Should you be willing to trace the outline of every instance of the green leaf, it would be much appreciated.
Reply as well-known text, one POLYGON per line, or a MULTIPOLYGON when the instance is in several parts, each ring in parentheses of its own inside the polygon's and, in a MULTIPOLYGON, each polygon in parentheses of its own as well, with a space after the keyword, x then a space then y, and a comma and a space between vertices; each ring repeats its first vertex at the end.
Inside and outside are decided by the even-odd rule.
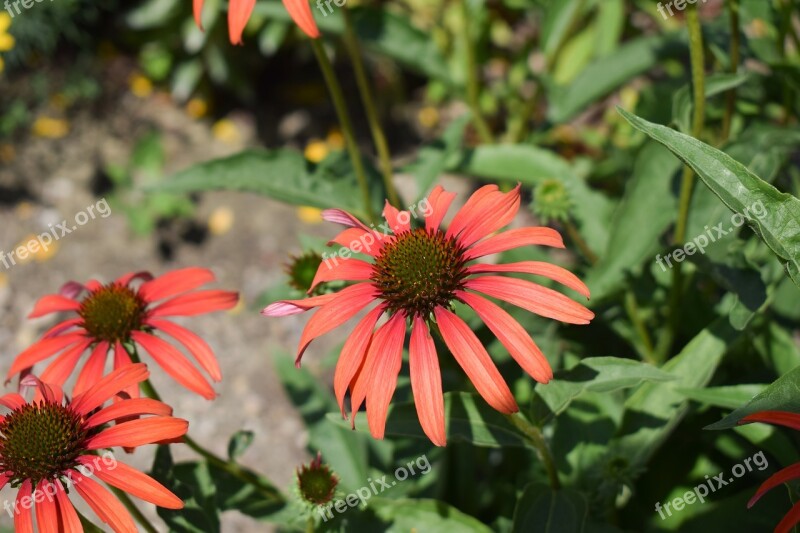
POLYGON ((734 409, 747 402, 764 390, 765 385, 761 384, 748 384, 744 385, 725 386, 705 388, 675 388, 676 392, 680 393, 688 399, 707 405, 731 409, 734 409))
POLYGON ((718 430, 736 427, 741 419, 751 414, 764 411, 783 411, 800 414, 800 367, 797 367, 774 382, 749 402, 715 424, 710 425, 705 429, 718 430))
POLYGON ((639 154, 623 198, 615 211, 611 226, 608 245, 597 264, 591 269, 586 281, 592 295, 592 303, 596 304, 613 292, 625 286, 626 275, 630 270, 635 270, 646 261, 654 261, 660 248, 659 239, 676 218, 677 202, 671 188, 672 178, 680 166, 670 152, 656 143, 648 143, 639 154))
POLYGON ((388 533, 405 533, 413 531, 418 531, 428 533, 491 533, 491 529, 476 519, 443 502, 429 499, 397 499, 373 498, 368 501, 369 508, 374 511, 377 516, 390 524, 386 529, 380 529, 388 533))
POLYGON ((568 489, 554 490, 544 484, 532 484, 527 486, 517 504, 514 513, 513 533, 580 533, 585 530, 588 513, 588 505, 585 499, 580 493, 568 489))
MULTIPOLYGON (((509 421, 501 414, 489 406, 478 396, 468 393, 449 392, 444 394, 446 430, 448 442, 458 441, 471 443, 476 446, 487 447, 526 446, 523 438, 509 421)), ((417 412, 414 403, 397 403, 390 406, 386 427, 386 435, 411 437, 428 440, 419 423, 417 412)), ((368 431, 364 414, 360 412, 356 419, 356 430, 363 432, 368 431)), ((349 427, 349 422, 343 421, 340 413, 328 413, 328 419, 344 427, 349 427)))
POLYGON ((534 404, 537 420, 544 421, 565 411, 572 401, 586 391, 605 393, 636 386, 649 381, 669 381, 675 379, 674 376, 648 364, 633 360, 613 357, 585 358, 577 365, 566 371, 558 372, 553 380, 547 384, 537 384, 536 389, 537 398, 535 402, 543 401, 545 406, 534 404), (546 406, 546 409, 538 410, 546 406))
MULTIPOLYGON (((232 156, 199 164, 180 172, 154 189, 160 191, 187 193, 214 190, 228 190, 258 193, 290 204, 311 206, 321 208, 340 208, 349 210, 358 216, 363 216, 360 193, 353 174, 349 171, 349 161, 343 160, 346 156, 340 153, 333 155, 312 171, 302 155, 295 151, 286 149, 270 150, 250 149, 232 156)), ((378 185, 373 188, 382 193, 382 187, 378 185)))
MULTIPOLYGON (((680 89, 674 94, 673 101, 673 119, 680 131, 688 133, 691 129, 691 118, 693 106, 691 88, 687 85, 680 89)), ((737 87, 746 82, 750 77, 750 73, 743 73, 741 74, 717 74, 707 77, 704 94, 707 99, 737 87)))
POLYGON ((245 453, 252 444, 255 436, 252 431, 240 430, 235 433, 231 438, 228 445, 228 456, 231 461, 235 461, 245 453))
POLYGON ((651 123, 618 107, 619 112, 634 126, 665 146, 694 170, 702 180, 731 210, 744 216, 757 234, 784 263, 787 272, 793 281, 800 287, 800 200, 789 194, 782 193, 726 154, 700 141, 663 126, 651 123), (765 214, 761 218, 753 217, 751 211, 757 206, 761 206, 765 214))
POLYGON ((644 467, 654 453, 680 423, 688 410, 687 400, 677 389, 697 388, 704 387, 712 378, 726 351, 741 335, 729 325, 726 319, 719 319, 702 331, 675 357, 669 360, 661 369, 677 377, 674 381, 659 383, 645 383, 625 402, 626 413, 617 436, 610 442, 610 447, 618 456, 626 459, 633 469, 644 467))

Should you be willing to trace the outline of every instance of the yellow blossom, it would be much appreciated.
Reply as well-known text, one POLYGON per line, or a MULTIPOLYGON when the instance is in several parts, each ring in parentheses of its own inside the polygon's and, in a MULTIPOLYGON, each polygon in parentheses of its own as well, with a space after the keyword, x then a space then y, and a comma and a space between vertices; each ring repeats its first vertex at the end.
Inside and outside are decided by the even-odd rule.
POLYGON ((307 160, 313 163, 319 163, 325 159, 330 151, 328 145, 323 141, 314 138, 305 148, 305 156, 307 160))
POLYGON ((241 135, 235 123, 228 119, 221 119, 214 124, 212 128, 212 132, 215 138, 226 143, 235 143, 240 139, 241 135))
POLYGON ((322 211, 317 208, 308 206, 304 206, 297 209, 297 215, 299 219, 303 222, 307 224, 320 224, 323 220, 322 215, 322 211))
POLYGON ((56 139, 61 138, 67 135, 69 131, 69 124, 66 120, 57 118, 44 116, 36 119, 32 127, 33 134, 36 136, 45 138, 56 139))
POLYGON ((147 98, 153 93, 153 84, 149 79, 141 75, 137 74, 131 77, 129 81, 129 86, 132 93, 139 98, 147 98))

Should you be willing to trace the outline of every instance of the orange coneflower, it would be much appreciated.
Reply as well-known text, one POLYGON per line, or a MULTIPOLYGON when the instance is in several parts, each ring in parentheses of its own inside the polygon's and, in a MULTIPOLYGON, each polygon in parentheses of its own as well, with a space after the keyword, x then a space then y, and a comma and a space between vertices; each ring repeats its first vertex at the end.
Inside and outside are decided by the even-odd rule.
MULTIPOLYGON (((228 22, 230 39, 232 44, 241 44, 243 31, 253 11, 256 0, 229 0, 228 22)), ((312 39, 318 38, 320 34, 312 13, 308 0, 283 0, 284 6, 296 24, 312 39)), ((194 17, 198 27, 202 28, 202 22, 201 17, 204 0, 193 0, 194 17)))
MULTIPOLYGON (((211 349, 200 336, 164 318, 171 316, 192 316, 232 308, 238 301, 238 293, 219 290, 193 290, 216 279, 210 270, 193 267, 170 272, 157 278, 146 272, 126 274, 112 283, 104 285, 94 280, 84 285, 74 282, 67 283, 58 294, 48 295, 39 300, 29 318, 35 318, 58 312, 70 312, 78 315, 60 323, 45 333, 42 339, 17 356, 8 374, 7 379, 56 354, 61 354, 40 373, 42 381, 62 386, 76 367, 82 355, 90 349, 91 353, 78 376, 74 392, 78 395, 102 377, 108 353, 114 352, 114 369, 132 363, 124 344, 139 345, 177 382, 208 399, 216 397, 213 388, 179 349, 152 333, 159 331, 175 340, 186 348, 214 381, 221 381, 221 370, 211 349), (136 280, 144 281, 137 287, 130 286, 136 280)), ((125 391, 132 397, 138 397, 138 388, 125 391)))
POLYGON ((110 457, 97 455, 99 450, 115 447, 133 447, 178 439, 187 433, 188 422, 171 416, 171 407, 153 399, 124 399, 109 407, 101 406, 128 387, 135 387, 149 376, 146 366, 140 363, 115 370, 71 401, 66 401, 60 387, 48 385, 29 375, 23 381, 36 387, 38 400, 28 402, 17 392, 0 397, 0 404, 12 411, 0 419, 0 488, 7 485, 18 489, 15 504, 6 503, 6 511, 13 513, 15 532, 33 533, 34 514, 40 531, 83 531, 78 515, 68 497, 67 490, 73 488, 87 503, 101 520, 117 532, 137 532, 134 521, 122 503, 92 478, 96 477, 107 484, 153 504, 170 509, 181 509, 184 502, 152 478, 110 457), (129 417, 147 416, 151 416, 124 421, 129 417))
MULTIPOLYGON (((800 430, 800 414, 780 411, 763 411, 746 416, 739 423, 741 424, 759 422, 783 426, 796 430, 800 430)), ((748 509, 755 505, 769 490, 794 480, 800 479, 800 462, 779 471, 764 482, 759 488, 748 504, 748 509)), ((776 527, 773 533, 790 533, 800 522, 800 502, 797 502, 790 510, 776 527)))
POLYGON ((573 324, 587 324, 595 316, 586 307, 553 290, 525 280, 484 274, 507 272, 539 275, 555 280, 589 298, 589 290, 576 276, 557 266, 541 262, 527 261, 503 265, 469 264, 476 259, 526 245, 565 247, 557 231, 546 227, 526 227, 491 235, 513 221, 520 204, 519 186, 506 194, 491 184, 475 192, 445 230, 439 227, 455 195, 437 186, 429 196, 424 228, 411 228, 411 213, 399 211, 387 203, 383 213, 387 223, 381 227, 392 234, 371 229, 346 212, 331 209, 324 213, 326 220, 350 226, 332 241, 374 257, 372 263, 357 259, 329 259, 321 264, 313 284, 336 280, 362 281, 335 293, 300 300, 275 302, 262 312, 268 316, 286 316, 319 307, 302 334, 296 362, 314 339, 345 323, 373 303, 378 303, 358 324, 343 347, 335 372, 335 394, 344 415, 344 397, 349 390, 354 414, 366 400, 368 424, 374 437, 383 438, 387 412, 401 366, 407 321, 412 327, 409 351, 411 384, 422 428, 435 445, 446 444, 442 387, 438 359, 429 328, 435 322, 446 345, 484 399, 497 410, 508 414, 519 410, 513 396, 487 352, 468 325, 453 312, 452 302, 460 301, 473 308, 521 367, 538 381, 547 383, 553 376, 548 361, 521 325, 499 306, 478 293, 499 299, 546 317, 573 324), (373 332, 379 318, 386 313, 390 319, 373 332))

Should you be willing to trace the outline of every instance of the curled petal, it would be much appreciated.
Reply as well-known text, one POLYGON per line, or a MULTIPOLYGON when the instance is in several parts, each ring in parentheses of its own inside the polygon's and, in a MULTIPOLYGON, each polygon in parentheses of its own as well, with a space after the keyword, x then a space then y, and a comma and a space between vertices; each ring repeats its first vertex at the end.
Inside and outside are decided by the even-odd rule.
POLYGON ((747 416, 740 420, 739 424, 759 422, 783 426, 800 431, 800 414, 781 411, 762 411, 747 416))
POLYGON ((798 463, 781 470, 770 477, 761 485, 755 494, 748 503, 747 507, 750 508, 758 502, 764 494, 776 487, 782 485, 800 477, 800 463, 798 463))
POLYGON ((277 317, 288 316, 302 313, 311 309, 322 306, 332 301, 336 297, 336 293, 332 293, 298 300, 283 300, 271 304, 261 311, 262 315, 270 317, 277 317))
POLYGON ((339 224, 353 228, 359 228, 367 232, 371 230, 357 218, 351 214, 341 209, 327 209, 322 212, 322 216, 325 221, 339 224))
POLYGON ((139 280, 145 282, 149 281, 153 279, 153 275, 149 272, 145 271, 138 272, 128 273, 118 278, 115 282, 117 285, 121 285, 126 286, 134 281, 139 280))
POLYGON ((773 533, 790 533, 796 525, 800 524, 800 502, 797 502, 776 527, 773 533))

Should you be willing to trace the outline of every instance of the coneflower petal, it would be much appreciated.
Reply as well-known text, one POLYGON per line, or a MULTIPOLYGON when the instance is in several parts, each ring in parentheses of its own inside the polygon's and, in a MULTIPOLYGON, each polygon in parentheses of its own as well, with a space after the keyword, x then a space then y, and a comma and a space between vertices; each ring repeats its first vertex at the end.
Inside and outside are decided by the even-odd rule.
POLYGON ((337 244, 343 247, 374 257, 379 253, 384 242, 388 238, 385 234, 372 230, 367 230, 360 228, 350 228, 343 231, 326 244, 328 245, 337 244))
POLYGON ((26 400, 18 393, 9 393, 0 397, 0 405, 4 406, 13 411, 22 407, 27 404, 26 400))
POLYGON ((319 37, 320 33, 313 16, 308 0, 283 0, 284 5, 292 18, 302 31, 311 38, 315 39, 319 37))
POLYGON ((441 307, 437 307, 434 312, 439 328, 447 346, 483 398, 493 407, 502 413, 511 414, 519 410, 515 400, 502 376, 481 343, 466 323, 453 313, 441 307))
POLYGON ((778 425, 797 430, 800 430, 800 414, 798 414, 782 411, 761 411, 747 416, 740 420, 739 424, 758 422, 778 425))
POLYGON ((169 272, 162 275, 141 285, 138 290, 139 294, 146 302, 153 302, 181 294, 190 291, 215 280, 213 272, 206 268, 190 267, 169 272))
POLYGON ((396 388, 397 380, 402 364, 403 347, 406 328, 405 316, 404 312, 398 312, 376 332, 374 340, 370 346, 366 361, 367 381, 366 399, 368 406, 367 415, 368 423, 372 436, 377 439, 384 439, 387 414, 389 405, 396 388))
MULTIPOLYGON (((149 476, 121 462, 117 462, 113 470, 101 468, 95 469, 95 475, 103 481, 108 484, 145 501, 167 509, 182 509, 184 505, 182 500, 162 485, 149 476)), ((77 460, 83 464, 90 464, 97 459, 96 457, 84 456, 77 460)))
POLYGON ((55 354, 66 348, 70 345, 81 341, 85 338, 82 333, 70 333, 60 336, 41 340, 31 346, 16 357, 7 375, 7 380, 18 373, 55 354))
POLYGON ((137 528, 130 514, 118 500, 98 483, 90 478, 82 476, 76 471, 71 471, 71 477, 75 480, 74 486, 79 495, 86 501, 101 521, 107 524, 117 533, 137 533, 137 528))
MULTIPOLYGON (((132 364, 131 358, 120 342, 116 342, 114 350, 113 369, 115 370, 132 364)), ((139 384, 133 384, 122 390, 119 392, 126 394, 128 398, 136 398, 140 397, 139 384)))
POLYGON ((183 436, 188 429, 188 422, 182 419, 170 417, 154 417, 132 420, 115 425, 90 438, 86 442, 86 449, 93 450, 115 447, 135 447, 158 442, 176 439, 183 436))
POLYGON ((750 508, 760 500, 762 496, 774 488, 789 482, 800 477, 800 462, 791 466, 785 468, 779 471, 767 479, 758 489, 755 495, 749 500, 747 507, 750 508))
POLYGON ((149 398, 136 398, 123 400, 105 408, 92 415, 85 423, 87 428, 92 428, 121 418, 144 415, 171 416, 174 410, 168 405, 160 401, 149 398))
POLYGON ((121 391, 132 385, 137 384, 145 380, 149 377, 149 372, 145 364, 141 363, 135 363, 112 371, 100 380, 84 393, 74 397, 71 406, 73 410, 81 414, 85 415, 100 406, 116 394, 121 391))
POLYGON ((193 13, 196 24, 201 30, 205 30, 202 23, 202 11, 204 0, 193 0, 193 13))
POLYGON ((345 417, 344 400, 347 390, 362 364, 377 321, 385 311, 385 306, 379 306, 367 314, 358 324, 348 337, 342 349, 336 365, 334 380, 334 389, 343 417, 345 417))
MULTIPOLYGON (((35 508, 36 520, 40 533, 60 533, 59 528, 59 518, 57 508, 54 500, 49 497, 46 497, 40 500, 36 500, 35 508)), ((50 481, 41 480, 36 489, 41 494, 50 494, 50 481)))
POLYGON ((42 337, 46 339, 55 337, 75 326, 79 325, 83 322, 82 318, 78 317, 78 318, 69 319, 61 322, 57 324, 43 334, 42 337))
POLYGON ((444 403, 440 368, 435 346, 425 321, 416 315, 413 322, 409 350, 409 362, 411 383, 417 414, 424 432, 433 443, 438 446, 446 446, 446 440, 444 409, 444 403))
POLYGON ((100 380, 104 373, 109 346, 108 342, 103 341, 97 344, 86 362, 80 372, 77 379, 73 390, 73 394, 77 395, 81 394, 100 380))
MULTIPOLYGON (((153 276, 150 272, 146 271, 135 272, 127 273, 119 277, 115 282, 115 284, 125 286, 129 285, 132 281, 139 280, 146 282, 152 280, 153 276)), ((99 285, 99 289, 103 285, 99 285)))
POLYGON ((499 186, 491 184, 482 187, 472 194, 463 207, 457 213, 451 222, 446 233, 447 238, 457 237, 463 231, 466 226, 479 212, 481 203, 490 195, 499 192, 499 186))
POLYGON ((165 320, 149 319, 147 324, 160 331, 172 337, 184 346, 194 357, 201 366, 210 376, 214 381, 219 382, 222 378, 222 373, 218 362, 211 348, 206 341, 191 331, 171 322, 165 320))
POLYGON ((553 371, 545 356, 522 326, 509 314, 497 305, 475 294, 471 294, 463 291, 457 291, 456 296, 473 309, 494 334, 521 367, 539 383, 548 383, 553 377, 553 371))
POLYGON ((475 245, 465 253, 465 260, 471 260, 520 247, 533 245, 560 248, 565 248, 561 235, 556 230, 546 227, 525 227, 505 231, 496 235, 489 237, 475 245))
POLYGON ((60 354, 54 361, 50 363, 42 373, 40 378, 43 382, 61 385, 65 383, 75 368, 82 354, 88 349, 91 344, 91 339, 87 338, 60 354))
POLYGON ((320 308, 312 317, 304 328, 298 348, 296 363, 298 367, 303 354, 311 342, 315 339, 342 325, 354 316, 376 298, 377 290, 372 283, 361 283, 346 288, 338 292, 335 299, 320 308))
POLYGON ((346 211, 339 209, 327 209, 322 211, 322 218, 326 221, 339 224, 353 228, 359 228, 367 232, 372 231, 367 226, 356 217, 346 211))
POLYGON ((54 483, 56 487, 56 502, 59 515, 60 523, 63 529, 63 533, 83 533, 83 528, 76 511, 72 503, 69 499, 60 481, 55 479, 54 483))
POLYGON ((773 533, 790 533, 796 525, 800 524, 800 502, 797 502, 776 527, 773 533))
POLYGON ((521 273, 543 276, 562 284, 574 290, 587 298, 591 296, 588 288, 577 276, 565 269, 547 262, 529 261, 523 261, 521 262, 502 264, 477 264, 470 266, 467 270, 469 274, 474 274, 504 272, 521 273))
POLYGON ((229 4, 228 21, 230 40, 233 45, 242 44, 242 34, 255 6, 255 0, 230 0, 229 4))
POLYGON ((202 375, 180 351, 169 343, 155 336, 142 332, 132 332, 132 338, 138 344, 174 379, 188 389, 199 394, 209 400, 215 399, 216 394, 211 386, 202 375))
POLYGON ((470 246, 481 239, 508 225, 517 215, 520 205, 520 187, 519 183, 513 190, 506 193, 498 192, 487 195, 482 203, 474 210, 472 219, 467 221, 463 231, 458 239, 464 247, 470 246))
POLYGON ((236 306, 239 300, 239 295, 235 292, 219 290, 204 290, 178 296, 164 302, 159 305, 148 312, 149 317, 180 316, 193 316, 217 311, 230 309, 236 306))
POLYGON ((75 311, 79 310, 81 305, 78 301, 59 295, 46 295, 37 301, 32 312, 28 316, 28 318, 37 318, 54 313, 68 311, 75 311))
POLYGON ((594 317, 594 313, 582 305, 572 300, 561 293, 525 280, 492 276, 484 276, 467 280, 464 285, 467 288, 507 302, 539 315, 572 324, 588 324, 594 317))
POLYGON ((33 514, 30 507, 32 488, 31 480, 25 480, 20 486, 17 494, 14 518, 14 529, 15 533, 33 533, 33 514))
POLYGON ((334 281, 360 281, 370 279, 374 271, 373 265, 362 260, 356 259, 338 259, 334 258, 327 262, 323 261, 320 265, 314 279, 308 292, 310 293, 319 283, 334 281))
POLYGON ((426 230, 429 232, 438 230, 452 202, 457 195, 453 193, 445 191, 441 186, 436 186, 428 196, 429 212, 426 217, 426 230))
POLYGON ((322 306, 332 301, 336 296, 335 292, 318 296, 297 300, 283 300, 271 304, 261 311, 261 315, 273 317, 289 316, 302 313, 311 309, 322 306))
POLYGON ((409 212, 402 212, 390 204, 387 199, 382 215, 386 220, 394 234, 397 234, 405 231, 409 231, 411 227, 410 224, 411 217, 409 212))

